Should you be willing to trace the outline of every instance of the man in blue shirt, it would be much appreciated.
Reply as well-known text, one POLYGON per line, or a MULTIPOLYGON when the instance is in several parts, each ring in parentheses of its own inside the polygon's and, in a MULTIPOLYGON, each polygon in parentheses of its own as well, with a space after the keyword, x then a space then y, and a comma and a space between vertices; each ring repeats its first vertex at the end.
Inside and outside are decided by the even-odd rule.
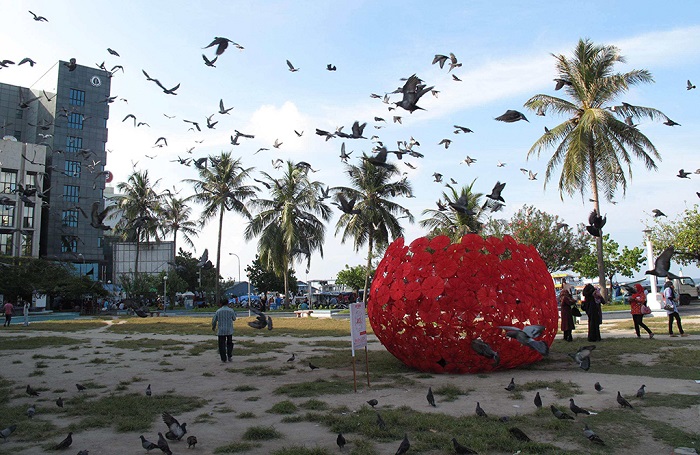
POLYGON ((212 330, 217 331, 219 352, 223 364, 227 361, 232 362, 232 355, 233 345, 232 336, 234 331, 232 322, 236 320, 236 314, 234 310, 229 307, 226 299, 221 299, 219 303, 220 307, 216 312, 212 320, 212 330), (217 329, 217 323, 218 325, 218 332, 217 329))

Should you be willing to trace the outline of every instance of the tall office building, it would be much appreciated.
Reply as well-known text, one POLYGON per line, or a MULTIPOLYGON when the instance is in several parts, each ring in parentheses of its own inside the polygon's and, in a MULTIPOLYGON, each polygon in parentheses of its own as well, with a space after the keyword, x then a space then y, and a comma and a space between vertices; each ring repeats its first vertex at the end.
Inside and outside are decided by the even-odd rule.
MULTIPOLYGON (((43 257, 73 262, 80 272, 96 279, 104 272, 103 244, 105 231, 91 226, 92 205, 97 202, 97 210, 101 211, 104 205, 103 190, 111 175, 105 172, 106 158, 106 143, 108 139, 107 121, 109 116, 111 73, 102 70, 60 61, 28 88, 0 83, 0 133, 4 136, 14 136, 19 142, 46 145, 46 176, 38 185, 48 196, 42 218, 39 254, 43 257)), ((24 160, 34 160, 25 156, 24 160)))

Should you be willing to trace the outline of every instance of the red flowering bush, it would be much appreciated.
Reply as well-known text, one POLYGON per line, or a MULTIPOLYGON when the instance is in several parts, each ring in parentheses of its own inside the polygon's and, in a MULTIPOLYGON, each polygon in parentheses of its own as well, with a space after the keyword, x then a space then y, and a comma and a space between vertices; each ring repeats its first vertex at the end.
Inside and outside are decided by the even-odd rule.
POLYGON ((518 243, 510 236, 485 238, 469 233, 458 244, 451 244, 449 237, 418 238, 407 247, 401 237, 391 244, 377 268, 368 297, 367 313, 374 332, 387 350, 407 365, 422 371, 458 373, 472 373, 504 368, 512 368, 542 359, 538 352, 508 336, 497 326, 515 326, 542 325, 546 327, 539 339, 550 346, 557 332, 558 314, 553 282, 545 264, 534 247, 518 243), (476 339, 486 342, 500 357, 500 363, 475 353, 471 342, 476 339))

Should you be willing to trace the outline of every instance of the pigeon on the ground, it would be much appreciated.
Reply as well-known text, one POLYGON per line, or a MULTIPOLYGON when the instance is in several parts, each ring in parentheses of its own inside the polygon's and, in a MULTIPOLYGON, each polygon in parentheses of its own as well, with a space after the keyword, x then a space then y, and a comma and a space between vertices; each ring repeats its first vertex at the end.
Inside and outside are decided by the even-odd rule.
POLYGON ((383 430, 386 430, 386 425, 383 419, 379 413, 377 411, 377 418, 376 423, 379 428, 383 430))
POLYGON ((342 451, 346 443, 346 440, 342 434, 343 433, 338 433, 336 440, 336 443, 341 451, 342 451))
POLYGON ((145 391, 146 395, 147 396, 152 396, 151 384, 150 383, 147 387, 146 392, 145 391))
POLYGON ((191 448, 195 448, 196 445, 198 441, 196 437, 196 436, 191 435, 190 437, 189 435, 186 441, 188 445, 188 449, 191 448))
POLYGON ((77 455, 89 455, 89 451, 87 450, 83 450, 79 451, 77 455))
POLYGON ((426 397, 429 404, 430 405, 434 407, 436 407, 436 405, 433 393, 431 388, 430 386, 426 397))
POLYGON ((508 392, 515 390, 516 386, 515 385, 514 379, 513 377, 507 387, 505 387, 505 390, 510 391, 508 392))
POLYGON ((79 383, 75 383, 76 387, 79 392, 82 391, 86 390, 87 388, 83 385, 79 383))
POLYGON ((594 385, 595 390, 599 392, 601 392, 603 389, 602 385, 598 382, 597 381, 594 385))
POLYGON ((295 360, 295 353, 293 353, 291 357, 288 360, 287 358, 287 362, 294 362, 295 360))
POLYGON ((595 415, 595 413, 593 413, 587 410, 576 405, 573 398, 571 398, 569 407, 572 412, 577 416, 579 415, 577 414, 591 415, 595 415))
POLYGON ((55 402, 58 407, 63 408, 64 403, 61 396, 55 402))
POLYGON ((478 401, 476 407, 475 411, 476 415, 480 417, 487 417, 487 415, 485 411, 481 407, 479 402, 478 401))
POLYGON ((163 433, 158 432, 159 438, 157 444, 157 446, 161 451, 167 455, 172 455, 172 451, 170 449, 167 440, 163 437, 163 433))
POLYGON ((543 404, 540 396, 539 392, 537 392, 534 399, 534 403, 537 408, 541 408, 543 404))
POLYGON ((368 404, 373 408, 378 404, 378 400, 374 399, 370 399, 372 400, 368 400, 367 403, 368 404))
POLYGON ((595 349, 595 345, 587 345, 579 348, 576 353, 569 353, 568 356, 575 360, 578 364, 580 368, 587 372, 590 367, 590 357, 591 351, 595 349))
POLYGON ((636 397, 641 399, 644 398, 645 394, 645 385, 642 385, 638 390, 636 394, 636 397))
POLYGON ((175 418, 167 412, 163 412, 162 417, 164 423, 168 426, 169 430, 165 435, 166 438, 170 440, 176 440, 180 441, 187 432, 186 427, 186 422, 180 425, 176 418, 175 418))
POLYGON ((471 345, 472 349, 478 354, 487 358, 493 359, 494 361, 493 366, 498 366, 500 359, 498 353, 493 350, 487 343, 477 337, 476 339, 472 340, 471 345))
POLYGON ((6 442, 7 438, 16 430, 17 426, 18 425, 10 425, 9 427, 5 428, 2 430, 0 430, 0 437, 2 437, 3 441, 6 442))
POLYGON ((645 272, 646 275, 653 275, 659 277, 665 277, 667 276, 671 279, 679 278, 677 276, 669 272, 671 259, 674 254, 675 254, 675 250, 673 246, 668 246, 656 259, 654 265, 654 269, 645 272))
POLYGON ((62 450, 68 448, 72 443, 72 432, 69 432, 67 437, 55 446, 54 445, 54 450, 62 450))
POLYGON ((319 368, 319 367, 316 366, 310 362, 309 361, 309 366, 312 371, 319 368))
POLYGON ((29 419, 32 419, 33 417, 36 413, 36 407, 33 403, 27 410, 26 413, 29 419))
POLYGON ((159 448, 158 445, 147 440, 145 438, 143 435, 140 435, 141 442, 142 446, 147 452, 154 449, 159 448))
POLYGON ((395 455, 403 455, 407 453, 410 448, 410 443, 407 437, 407 436, 406 432, 405 435, 395 455))
POLYGON ((571 416, 560 410, 553 405, 550 406, 550 407, 552 414, 556 417, 561 420, 565 420, 567 419, 574 420, 574 417, 571 416))
POLYGON ((269 330, 273 330, 273 325, 272 318, 269 316, 267 316, 267 329, 269 330))
POLYGON ((511 427, 513 428, 509 428, 509 433, 517 439, 524 442, 528 442, 532 440, 523 432, 523 431, 516 427, 511 427))
POLYGON ((634 409, 632 405, 623 397, 622 396, 620 392, 618 390, 617 394, 617 398, 616 399, 618 404, 622 407, 629 407, 630 409, 634 409))
POLYGON ((451 441, 452 441, 454 449, 456 454, 460 455, 465 454, 476 454, 477 452, 461 444, 453 437, 451 441))
POLYGON ((29 385, 27 385, 26 389, 26 393, 31 396, 38 396, 39 394, 39 392, 35 390, 29 385))
POLYGON ((602 439, 592 430, 586 425, 588 424, 584 424, 584 429, 583 433, 589 440, 593 442, 601 445, 605 445, 602 439))

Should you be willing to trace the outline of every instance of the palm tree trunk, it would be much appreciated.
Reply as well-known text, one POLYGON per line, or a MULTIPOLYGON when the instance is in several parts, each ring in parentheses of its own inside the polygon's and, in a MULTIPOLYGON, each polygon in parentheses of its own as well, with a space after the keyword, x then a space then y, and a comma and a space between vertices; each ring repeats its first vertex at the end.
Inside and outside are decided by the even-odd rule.
MULTIPOLYGON (((603 255, 603 234, 602 227, 596 240, 597 254, 597 263, 599 275, 599 285, 603 299, 607 301, 606 276, 603 255)), ((598 215, 601 214, 600 210, 599 197, 597 183, 597 176, 595 172, 595 167, 593 153, 594 155, 593 147, 591 147, 589 154, 589 170, 591 177, 591 188, 594 200, 594 207, 598 215)))
POLYGON ((177 255, 177 247, 176 249, 177 235, 178 229, 176 228, 173 233, 174 233, 173 242, 173 262, 175 262, 175 259, 177 255))
POLYGON ((136 249, 134 267, 134 278, 136 279, 138 272, 139 253, 140 251, 140 230, 137 229, 136 236, 136 249))
POLYGON ((365 282, 364 286, 363 295, 363 302, 365 305, 367 301, 369 278, 371 268, 371 264, 373 252, 373 231, 370 227, 368 238, 368 256, 367 261, 365 282))
POLYGON ((218 305, 219 301, 219 287, 220 265, 221 243, 222 237, 223 217, 225 208, 222 206, 220 209, 218 236, 217 248, 216 267, 215 293, 214 294, 215 301, 215 305, 218 305))
MULTIPOLYGON (((287 260, 283 261, 285 266, 284 269, 283 273, 284 283, 284 292, 285 290, 284 305, 286 309, 289 305, 289 299, 288 294, 289 296, 288 288, 289 290, 288 282, 288 278, 287 271, 288 267, 286 265, 286 261, 287 260)), ((308 283, 307 281, 307 285, 308 287, 308 283)))

